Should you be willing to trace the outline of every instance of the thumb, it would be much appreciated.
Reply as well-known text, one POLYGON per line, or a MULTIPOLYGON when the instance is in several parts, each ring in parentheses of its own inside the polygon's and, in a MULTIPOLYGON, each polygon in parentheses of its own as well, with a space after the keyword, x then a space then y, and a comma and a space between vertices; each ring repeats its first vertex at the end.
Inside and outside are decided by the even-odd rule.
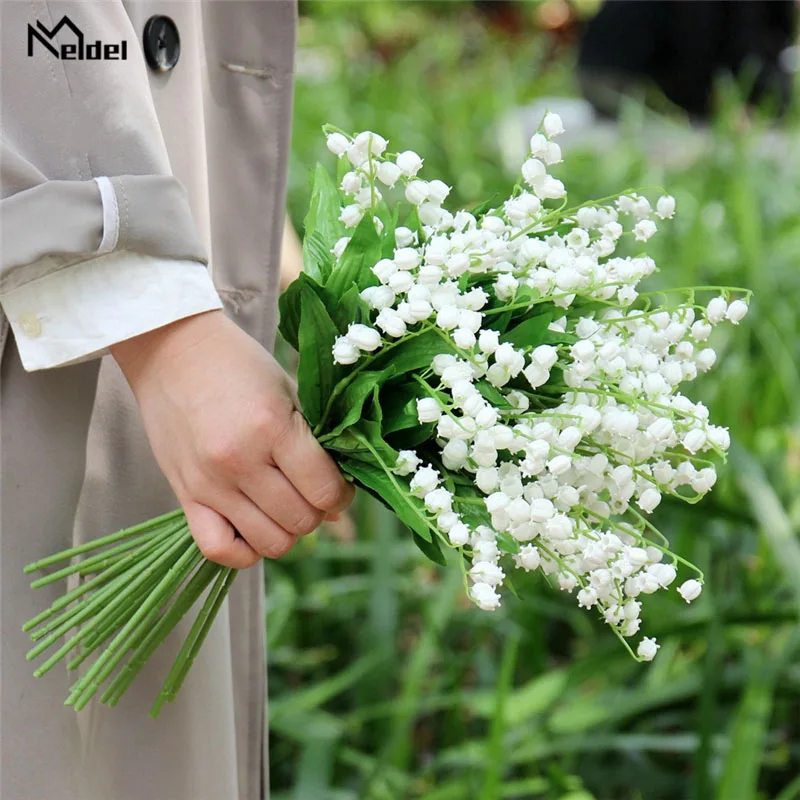
POLYGON ((239 535, 231 523, 212 508, 193 501, 189 501, 182 504, 192 536, 201 552, 208 560, 237 569, 245 569, 260 561, 262 557, 239 535))

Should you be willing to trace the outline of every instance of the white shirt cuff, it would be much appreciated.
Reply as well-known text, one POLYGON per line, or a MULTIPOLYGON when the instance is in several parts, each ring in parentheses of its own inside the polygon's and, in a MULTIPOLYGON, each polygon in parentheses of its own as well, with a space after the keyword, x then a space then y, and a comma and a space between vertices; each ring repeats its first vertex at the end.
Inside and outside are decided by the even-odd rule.
POLYGON ((159 259, 129 252, 115 252, 94 258, 49 274, 1 295, 0 300, 14 333, 23 366, 30 371, 79 363, 108 353, 109 346, 184 318, 223 307, 205 264, 195 261, 159 259))

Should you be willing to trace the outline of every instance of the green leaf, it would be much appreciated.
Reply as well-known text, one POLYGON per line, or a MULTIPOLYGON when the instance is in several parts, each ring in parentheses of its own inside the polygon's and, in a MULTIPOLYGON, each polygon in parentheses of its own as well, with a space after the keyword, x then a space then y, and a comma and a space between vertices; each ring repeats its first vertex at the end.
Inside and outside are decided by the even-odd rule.
POLYGON ((475 385, 481 395, 492 405, 500 409, 512 409, 513 407, 508 401, 506 397, 495 387, 486 380, 480 380, 475 385))
POLYGON ((429 543, 432 539, 432 533, 426 524, 424 507, 421 500, 407 493, 407 487, 401 492, 394 483, 406 482, 401 478, 390 478, 381 467, 373 463, 366 463, 346 458, 340 462, 341 469, 352 476, 375 497, 394 512, 400 520, 412 530, 419 537, 429 543))
POLYGON ((502 199, 499 194, 493 194, 490 198, 471 209, 466 209, 477 219, 481 219, 479 218, 491 210, 498 208, 502 203, 502 199))
MULTIPOLYGON (((365 402, 370 396, 375 388, 379 386, 394 374, 394 367, 390 365, 383 371, 366 371, 357 375, 347 387, 336 404, 336 409, 340 409, 339 414, 341 420, 327 435, 333 439, 361 419, 362 411, 365 402), (345 416, 340 416, 343 411, 345 416)), ((324 436, 321 443, 325 443, 324 436)), ((337 418, 334 413, 333 420, 337 418)))
POLYGON ((441 549, 438 538, 425 539, 413 531, 413 541, 423 554, 432 561, 442 566, 447 566, 447 561, 441 549))
POLYGON ((319 231, 305 236, 303 240, 303 254, 304 268, 309 275, 324 282, 329 276, 333 266, 334 260, 333 254, 319 231))
POLYGON ((301 296, 303 287, 310 287, 319 293, 324 290, 313 279, 302 272, 287 288, 279 297, 279 329, 282 336, 295 350, 299 350, 298 337, 301 315, 301 296))
POLYGON ((333 361, 332 350, 338 332, 323 303, 312 287, 305 285, 301 290, 301 321, 299 333, 298 396, 305 416, 309 424, 313 427, 318 424, 329 397, 340 377, 341 370, 333 361))
POLYGON ((354 284, 361 289, 378 283, 371 269, 380 259, 381 251, 381 241, 370 215, 365 215, 357 227, 342 255, 325 284, 326 288, 338 299, 344 296, 354 284))
POLYGON ((325 282, 328 276, 326 272, 333 263, 330 251, 336 242, 345 232, 344 226, 338 219, 341 209, 341 197, 328 172, 319 162, 314 170, 312 193, 309 210, 304 221, 304 236, 303 249, 304 267, 307 274, 319 282, 325 282))
POLYGON ((456 354, 456 350, 444 339, 431 330, 413 337, 409 337, 400 343, 389 348, 384 348, 384 352, 380 353, 372 364, 373 367, 383 368, 389 364, 395 366, 395 375, 399 376, 407 372, 417 370, 430 365, 435 356, 444 353, 456 354))
POLYGON ((325 292, 332 300, 333 308, 329 307, 329 311, 340 332, 345 334, 350 323, 370 324, 370 309, 366 302, 361 298, 358 286, 354 284, 343 295, 340 299, 336 300, 330 292, 325 292))
POLYGON ((552 320, 551 314, 547 313, 542 313, 535 316, 529 317, 518 324, 508 329, 500 338, 501 342, 508 342, 518 347, 529 346, 534 347, 541 344, 545 333, 552 320))

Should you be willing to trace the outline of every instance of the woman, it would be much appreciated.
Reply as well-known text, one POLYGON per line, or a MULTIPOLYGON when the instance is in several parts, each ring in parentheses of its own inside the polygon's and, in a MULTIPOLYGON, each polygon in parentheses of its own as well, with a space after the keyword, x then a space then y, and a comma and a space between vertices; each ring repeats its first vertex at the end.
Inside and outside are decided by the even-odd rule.
POLYGON ((2 1, 0 212, 2 228, 0 430, 2 453, 1 565, 2 710, 0 796, 17 800, 141 800, 253 800, 267 796, 262 571, 258 566, 242 574, 179 698, 153 722, 148 708, 175 652, 180 632, 147 669, 114 711, 94 704, 79 715, 62 706, 70 676, 58 669, 36 682, 24 657, 29 642, 20 625, 64 590, 58 585, 31 591, 22 565, 70 544, 71 539, 97 536, 182 505, 201 551, 217 562, 243 569, 284 553, 323 518, 347 507, 352 493, 296 412, 290 382, 267 352, 273 338, 291 105, 295 7, 285 0, 176 2, 2 1))

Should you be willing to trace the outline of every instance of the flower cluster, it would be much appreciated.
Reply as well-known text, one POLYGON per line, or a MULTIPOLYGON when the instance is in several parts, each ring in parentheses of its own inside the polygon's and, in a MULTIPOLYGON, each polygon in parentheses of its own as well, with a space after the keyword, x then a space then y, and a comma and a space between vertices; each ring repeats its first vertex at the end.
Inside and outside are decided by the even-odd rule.
MULTIPOLYGON (((339 220, 350 229, 370 213, 380 234, 384 226, 374 211, 383 189, 402 183, 406 200, 416 207, 418 226, 394 229, 394 253, 373 265, 374 282, 360 293, 372 311, 371 325, 354 324, 334 343, 335 363, 352 366, 423 330, 433 330, 442 340, 442 353, 415 376, 422 393, 417 402, 418 422, 435 426, 435 435, 416 450, 402 450, 393 472, 424 507, 427 521, 447 544, 468 554, 469 595, 482 610, 497 609, 507 569, 539 570, 586 609, 595 609, 623 640, 640 632, 642 597, 675 584, 681 564, 696 575, 680 583, 677 592, 688 603, 701 594, 703 574, 669 550, 666 541, 648 519, 665 494, 694 502, 714 486, 716 474, 711 456, 724 454, 730 443, 728 431, 711 423, 706 406, 689 400, 679 388, 713 366, 717 355, 707 343, 713 327, 725 320, 737 325, 748 312, 747 302, 722 289, 707 304, 698 302, 695 289, 668 295, 639 293, 639 283, 656 270, 648 255, 617 256, 620 241, 646 242, 675 211, 675 199, 665 194, 654 203, 632 191, 612 202, 566 209, 566 187, 548 171, 563 160, 555 138, 564 130, 559 115, 548 113, 532 141, 518 184, 506 202, 479 214, 442 208, 451 187, 417 177, 424 161, 414 152, 387 154, 387 140, 369 131, 352 138, 336 131, 328 135, 328 148, 351 165, 340 187, 348 199, 339 220), (530 335, 509 336, 499 322, 515 314, 530 327, 530 335), (448 472, 469 476, 475 492, 454 491, 448 472)), ((660 645, 645 636, 636 649, 639 659, 651 660, 660 645)), ((351 240, 344 236, 332 250, 339 259, 351 240)))

